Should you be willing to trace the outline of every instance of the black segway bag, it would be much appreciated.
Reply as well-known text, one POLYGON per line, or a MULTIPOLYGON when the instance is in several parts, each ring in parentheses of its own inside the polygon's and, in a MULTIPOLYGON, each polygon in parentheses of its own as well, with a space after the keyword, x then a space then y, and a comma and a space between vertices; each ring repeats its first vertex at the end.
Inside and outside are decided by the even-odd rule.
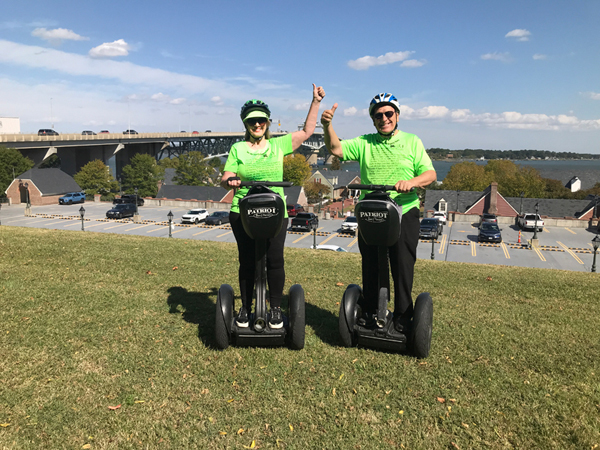
POLYGON ((251 188, 246 196, 239 201, 240 215, 244 229, 251 238, 256 240, 265 239, 269 239, 277 235, 281 229, 284 219, 286 206, 281 196, 265 186, 256 186, 251 188))
POLYGON ((393 201, 387 193, 379 192, 373 192, 366 195, 364 199, 358 202, 355 209, 355 215, 357 218, 359 233, 368 245, 381 246, 389 247, 395 244, 400 237, 402 213, 402 207, 393 201))

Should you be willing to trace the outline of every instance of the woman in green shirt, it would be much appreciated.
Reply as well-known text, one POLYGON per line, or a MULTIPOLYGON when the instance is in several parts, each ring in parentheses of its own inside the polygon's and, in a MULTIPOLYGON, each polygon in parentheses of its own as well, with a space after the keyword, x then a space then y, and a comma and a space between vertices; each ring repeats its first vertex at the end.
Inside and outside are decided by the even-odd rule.
MULTIPOLYGON (((321 118, 326 146, 330 153, 345 161, 358 161, 360 165, 362 184, 394 185, 396 191, 389 196, 403 208, 403 214, 400 238, 394 246, 389 247, 390 266, 394 283, 394 326, 400 332, 406 333, 412 317, 413 304, 411 295, 419 234, 420 203, 416 192, 410 192, 414 188, 427 186, 437 179, 436 173, 420 139, 415 135, 403 132, 397 129, 400 112, 400 106, 396 97, 388 93, 381 93, 374 97, 370 104, 369 113, 377 132, 352 139, 340 141, 331 124, 338 103, 329 110, 324 111, 321 118)), ((363 296, 361 307, 363 315, 360 319, 361 324, 367 326, 373 324, 378 300, 377 288, 378 272, 377 247, 366 244, 359 232, 359 247, 362 258, 363 296)), ((361 199, 367 193, 362 190, 361 199)))
MULTIPOLYGON (((246 132, 244 141, 236 143, 231 147, 222 178, 221 185, 226 188, 238 188, 241 181, 283 181, 283 158, 295 150, 312 135, 316 126, 319 106, 325 95, 324 89, 313 84, 313 97, 303 129, 274 139, 269 130, 271 112, 266 104, 259 100, 250 100, 242 106, 241 116, 246 132)), ((240 265, 239 270, 239 279, 242 302, 236 321, 238 327, 249 327, 248 313, 251 309, 255 275, 254 241, 244 231, 239 212, 239 200, 247 194, 249 188, 239 188, 234 196, 230 216, 231 225, 238 247, 240 265)), ((267 278, 271 308, 269 323, 271 328, 279 328, 283 327, 281 308, 281 302, 285 278, 283 251, 288 222, 286 210, 284 223, 279 234, 268 241, 267 256, 267 278)), ((277 192, 284 198, 283 188, 271 188, 277 192)))

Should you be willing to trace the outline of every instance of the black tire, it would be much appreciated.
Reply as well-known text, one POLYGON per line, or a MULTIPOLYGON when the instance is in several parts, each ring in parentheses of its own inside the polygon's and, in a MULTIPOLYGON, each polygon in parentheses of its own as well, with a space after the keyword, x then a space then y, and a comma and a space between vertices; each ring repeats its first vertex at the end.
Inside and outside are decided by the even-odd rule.
POLYGON ((200 221, 197 217, 194 222, 196 225, 199 224, 200 221))
POLYGON ((219 227, 222 223, 222 222, 220 219, 217 224, 219 227))
POLYGON ((68 203, 70 205, 72 205, 73 201, 72 203, 72 200, 69 200, 68 203))
POLYGON ((216 306, 215 327, 216 348, 223 350, 229 347, 230 344, 231 328, 233 321, 233 306, 234 296, 232 287, 227 284, 222 284, 219 290, 216 306))
POLYGON ((429 293, 425 292, 420 294, 417 298, 415 302, 413 317, 411 339, 411 343, 413 355, 418 358, 426 358, 429 354, 431 345, 433 313, 433 304, 432 299, 429 293))
POLYGON ((300 350, 304 348, 305 340, 305 298, 303 288, 298 284, 294 284, 289 291, 289 345, 291 349, 300 350))
POLYGON ((347 287, 340 304, 339 323, 339 330, 343 345, 346 347, 352 347, 356 345, 356 340, 354 330, 354 328, 357 318, 358 301, 362 295, 361 287, 355 284, 352 284, 347 287))

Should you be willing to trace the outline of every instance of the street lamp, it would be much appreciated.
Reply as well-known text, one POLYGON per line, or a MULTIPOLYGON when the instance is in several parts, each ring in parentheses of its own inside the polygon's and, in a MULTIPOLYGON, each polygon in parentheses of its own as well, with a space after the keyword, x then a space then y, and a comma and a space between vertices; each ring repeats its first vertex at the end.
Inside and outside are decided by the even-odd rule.
POLYGON ((134 188, 135 196, 135 213, 137 216, 138 212, 138 188, 136 187, 134 188))
POLYGON ((535 207, 535 222, 533 240, 537 239, 537 228, 538 216, 539 206, 539 202, 536 202, 535 207))
POLYGON ((457 190, 457 199, 456 212, 460 212, 459 207, 459 198, 460 190, 457 190))
POLYGON ((85 210, 83 206, 79 209, 79 213, 81 218, 81 230, 84 231, 85 231, 84 226, 84 220, 85 210))
POLYGON ((592 219, 596 219, 598 218, 598 214, 597 210, 598 206, 598 200, 599 196, 597 195, 595 195, 595 203, 593 215, 592 219))
POLYGON ((24 186, 26 190, 26 203, 28 210, 31 206, 30 201, 29 191, 28 188, 28 184, 29 183, 25 182, 24 186))
POLYGON ((598 248, 600 244, 600 238, 597 234, 593 240, 592 238, 592 243, 594 251, 593 262, 591 270, 591 272, 595 273, 596 271, 596 255, 598 248))
POLYGON ((169 231, 169 238, 173 237, 172 236, 172 225, 173 215, 172 211, 169 211, 168 215, 169 231))
POLYGON ((431 257, 430 255, 431 260, 433 260, 435 259, 434 254, 434 244, 435 242, 433 234, 432 233, 431 241, 432 245, 431 252, 431 257))

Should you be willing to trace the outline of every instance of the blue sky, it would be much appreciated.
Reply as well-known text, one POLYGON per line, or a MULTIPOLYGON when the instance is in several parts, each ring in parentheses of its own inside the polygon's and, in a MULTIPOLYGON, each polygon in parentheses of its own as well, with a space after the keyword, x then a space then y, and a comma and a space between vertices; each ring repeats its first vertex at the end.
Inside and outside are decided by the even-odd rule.
POLYGON ((243 130, 238 111, 246 99, 259 98, 271 105, 275 128, 292 131, 304 120, 312 94, 312 82, 324 87, 327 94, 320 109, 339 103, 333 124, 340 137, 347 138, 375 131, 366 111, 371 97, 380 92, 393 92, 402 104, 400 129, 419 135, 426 147, 549 150, 600 154, 600 1, 509 1, 335 1, 272 1, 248 2, 223 0, 214 2, 104 2, 31 1, 4 3, 0 23, 0 117, 20 117, 22 133, 52 126, 61 133, 106 129, 119 132, 131 127, 141 132, 191 130, 234 131, 243 130))

